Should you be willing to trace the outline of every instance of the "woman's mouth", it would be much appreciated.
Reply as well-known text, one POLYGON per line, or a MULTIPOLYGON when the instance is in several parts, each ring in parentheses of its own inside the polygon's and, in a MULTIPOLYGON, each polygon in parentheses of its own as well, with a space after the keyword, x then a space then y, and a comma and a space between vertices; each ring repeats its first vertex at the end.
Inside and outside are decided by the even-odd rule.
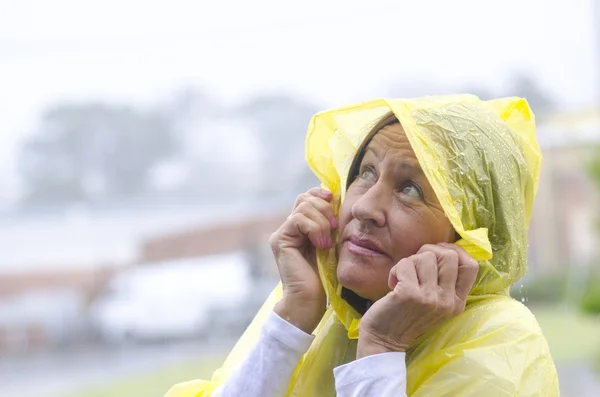
POLYGON ((355 235, 351 235, 348 239, 347 244, 348 250, 352 253, 356 255, 367 256, 373 257, 374 256, 385 256, 382 250, 376 242, 370 239, 361 236, 355 235))

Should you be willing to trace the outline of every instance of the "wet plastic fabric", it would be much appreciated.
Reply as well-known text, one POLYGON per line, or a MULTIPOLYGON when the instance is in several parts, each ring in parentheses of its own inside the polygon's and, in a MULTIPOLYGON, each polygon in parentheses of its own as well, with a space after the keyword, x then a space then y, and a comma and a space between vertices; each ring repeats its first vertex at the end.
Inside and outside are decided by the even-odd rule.
MULTIPOLYGON (((513 98, 484 101, 470 95, 428 97, 412 100, 396 99, 380 99, 316 114, 309 124, 306 146, 307 162, 326 188, 333 192, 336 212, 343 200, 349 170, 357 150, 377 121, 392 111, 401 123, 421 165, 449 219, 462 239, 458 241, 480 264, 480 270, 465 312, 419 338, 407 353, 407 395, 412 396, 559 396, 558 380, 547 344, 535 319, 528 309, 508 296, 508 288, 526 273, 527 230, 540 171, 541 157, 535 134, 534 117, 525 99, 513 98)), ((329 308, 315 332, 316 338, 298 366, 287 396, 335 396, 333 368, 355 358, 360 315, 341 298, 341 289, 336 278, 336 259, 334 250, 318 252, 319 272, 329 298, 329 308)), ((228 377, 256 341, 263 321, 281 295, 279 285, 265 303, 220 370, 216 371, 211 381, 193 381, 174 386, 166 397, 192 397, 207 396, 228 377)))

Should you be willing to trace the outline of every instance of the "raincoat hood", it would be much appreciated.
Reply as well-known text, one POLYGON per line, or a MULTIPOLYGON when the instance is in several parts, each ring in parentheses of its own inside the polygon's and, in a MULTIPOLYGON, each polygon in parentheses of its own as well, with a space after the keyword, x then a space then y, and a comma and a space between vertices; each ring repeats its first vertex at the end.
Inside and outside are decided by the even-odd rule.
MULTIPOLYGON (((391 111, 402 125, 420 164, 447 216, 461 238, 458 243, 480 263, 480 270, 470 300, 482 295, 507 294, 509 287, 527 272, 527 231, 539 178, 541 155, 535 136, 534 117, 525 99, 511 98, 483 101, 473 95, 432 96, 420 99, 380 99, 320 113, 313 117, 308 128, 306 147, 306 160, 325 188, 333 192, 336 211, 343 201, 350 169, 359 149, 376 124, 391 111)), ((333 252, 320 252, 321 277, 332 305, 350 332, 350 337, 356 337, 359 315, 340 297, 341 291, 334 271, 337 262, 333 252)))
MULTIPOLYGON (((523 305, 507 296, 509 287, 526 273, 527 230, 540 171, 541 157, 535 134, 534 117, 525 99, 513 98, 484 101, 472 95, 426 97, 421 99, 380 99, 319 113, 310 120, 306 143, 306 160, 324 187, 333 193, 333 207, 337 214, 343 202, 349 172, 359 149, 375 125, 392 111, 401 124, 422 168, 460 239, 458 243, 480 264, 480 270, 464 312, 420 337, 407 353, 407 396, 458 396, 559 395, 557 376, 546 342, 534 317, 523 305)), ((285 396, 335 396, 333 368, 355 359, 361 315, 342 298, 342 289, 336 278, 337 259, 334 248, 317 252, 319 274, 328 296, 328 309, 314 333, 315 339, 299 364, 285 396)), ((272 293, 211 381, 191 381, 174 386, 165 397, 193 397, 208 396, 228 378, 258 339, 261 326, 283 293, 280 284, 272 293)))

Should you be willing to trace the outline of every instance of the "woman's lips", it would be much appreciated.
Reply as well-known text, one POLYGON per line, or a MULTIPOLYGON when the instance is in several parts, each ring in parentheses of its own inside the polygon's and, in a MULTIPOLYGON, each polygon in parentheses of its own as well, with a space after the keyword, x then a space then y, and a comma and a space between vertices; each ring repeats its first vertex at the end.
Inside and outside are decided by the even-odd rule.
POLYGON ((357 236, 353 235, 348 238, 347 244, 348 250, 352 253, 356 255, 367 256, 373 257, 374 256, 386 256, 381 250, 376 243, 368 239, 361 238, 357 236))

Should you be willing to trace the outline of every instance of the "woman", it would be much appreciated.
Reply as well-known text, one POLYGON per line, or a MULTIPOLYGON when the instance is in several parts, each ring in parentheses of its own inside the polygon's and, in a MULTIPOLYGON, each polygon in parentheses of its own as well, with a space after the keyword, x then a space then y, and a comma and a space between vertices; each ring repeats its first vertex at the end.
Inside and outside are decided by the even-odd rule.
POLYGON ((408 100, 377 100, 317 114, 310 123, 307 139, 307 160, 325 189, 313 189, 298 198, 291 216, 270 239, 282 280, 211 382, 193 381, 174 386, 167 397, 216 396, 499 396, 559 396, 556 372, 545 340, 532 313, 508 296, 509 287, 526 273, 527 228, 537 185, 541 158, 535 138, 534 118, 525 100, 513 98, 484 102, 469 94, 408 100))

